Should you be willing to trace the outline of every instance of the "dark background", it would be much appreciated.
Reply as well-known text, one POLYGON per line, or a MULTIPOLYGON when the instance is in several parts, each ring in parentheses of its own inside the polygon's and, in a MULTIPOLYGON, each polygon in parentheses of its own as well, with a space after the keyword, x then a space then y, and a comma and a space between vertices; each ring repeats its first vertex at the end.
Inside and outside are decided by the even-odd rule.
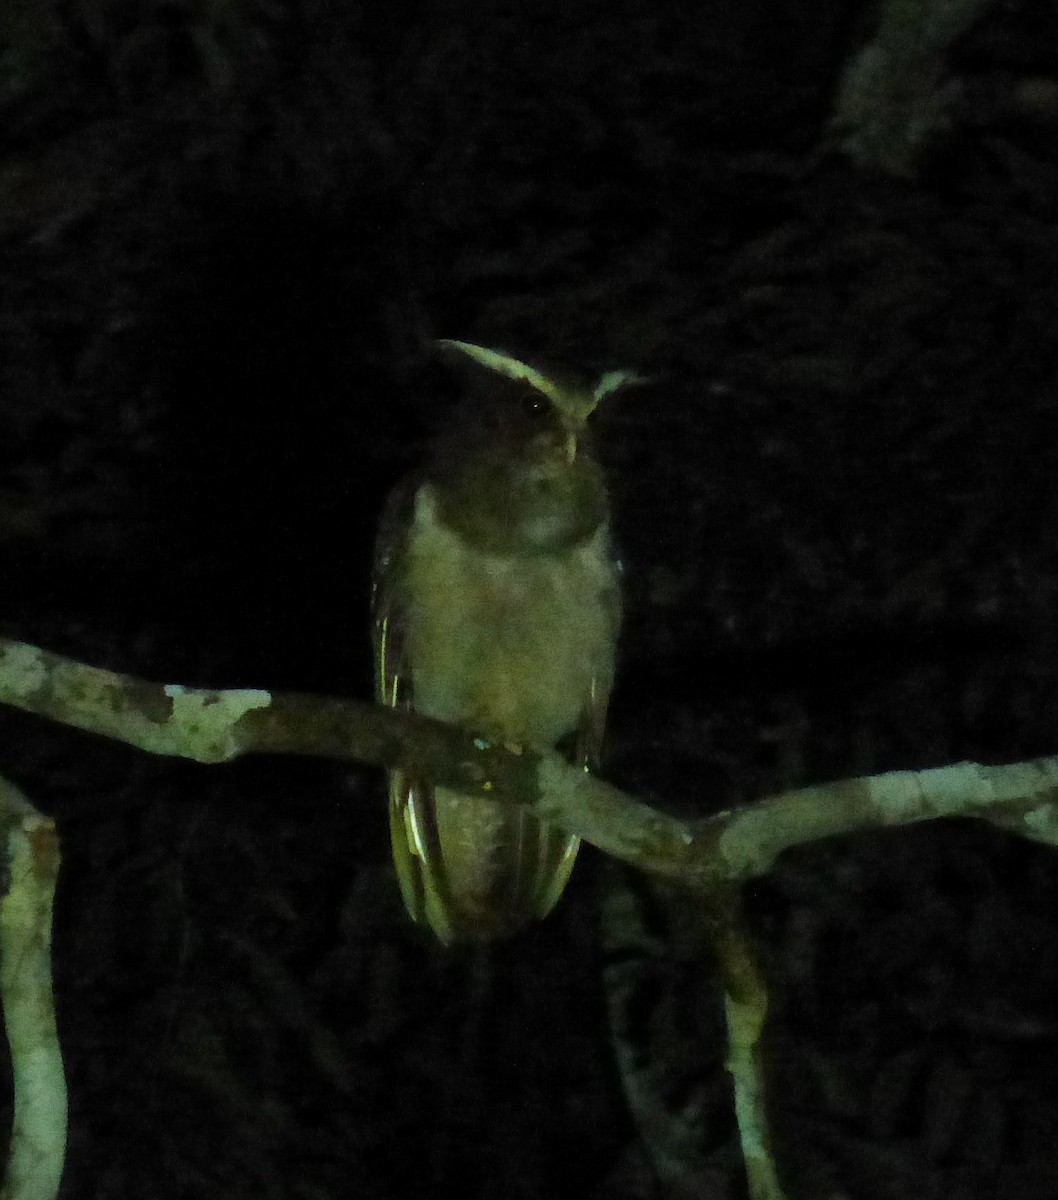
MULTIPOLYGON (((627 614, 605 775, 680 812, 706 812, 800 783, 964 760, 1009 761, 1057 752, 1058 116, 1045 85, 1058 79, 1058 22, 1048 4, 1000 3, 953 47, 945 69, 966 88, 952 128, 903 180, 857 169, 825 145, 840 68, 871 27, 871 12, 830 3, 501 3, 7 0, 0 31, 0 631, 106 667, 173 682, 369 695, 368 606, 371 538, 384 495, 445 420, 455 385, 428 356, 428 339, 448 335, 599 369, 631 366, 652 379, 607 403, 597 419, 626 569, 627 614)), ((54 941, 59 1013, 72 1098, 65 1197, 240 1197, 651 1197, 653 1160, 674 1196, 740 1195, 713 980, 676 903, 585 853, 561 908, 537 929, 488 953, 446 952, 405 921, 390 865, 382 778, 331 763, 261 759, 215 769, 158 760, 14 713, 1 715, 2 769, 60 824, 65 854, 54 941)), ((1054 1198, 1058 1193, 1058 861, 1052 851, 951 822, 800 850, 747 894, 775 995, 773 1108, 792 1196, 1054 1198)))

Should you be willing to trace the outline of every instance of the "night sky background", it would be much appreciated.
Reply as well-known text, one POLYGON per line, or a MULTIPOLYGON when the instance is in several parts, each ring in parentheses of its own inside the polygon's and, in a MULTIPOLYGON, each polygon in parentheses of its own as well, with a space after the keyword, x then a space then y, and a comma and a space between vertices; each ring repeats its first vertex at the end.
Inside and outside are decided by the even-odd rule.
MULTIPOLYGON (((597 448, 610 476, 626 584, 626 618, 603 775, 669 810, 698 815, 799 784, 970 759, 998 763, 1058 753, 1058 14, 1033 0, 999 2, 952 46, 941 67, 963 90, 950 127, 902 177, 849 162, 826 133, 841 69, 874 27, 869 7, 793 0, 351 3, 346 0, 6 0, 0 19, 0 633, 120 671, 183 684, 370 695, 370 549, 383 498, 450 413, 458 383, 431 358, 430 339, 451 336, 598 370, 630 366, 650 378, 599 411, 597 448)), ((329 1200, 344 1196, 610 1200, 741 1196, 714 980, 682 903, 585 851, 562 906, 537 929, 488 951, 445 951, 405 919, 390 863, 382 774, 321 761, 261 759, 215 768, 157 759, 13 712, 0 713, 0 769, 58 822, 65 849, 55 928, 55 978, 72 1105, 64 1199, 329 1200)), ((969 823, 951 821, 790 852, 746 897, 773 991, 773 1114, 790 1197, 1055 1200, 1058 1183, 1058 855, 969 823)))

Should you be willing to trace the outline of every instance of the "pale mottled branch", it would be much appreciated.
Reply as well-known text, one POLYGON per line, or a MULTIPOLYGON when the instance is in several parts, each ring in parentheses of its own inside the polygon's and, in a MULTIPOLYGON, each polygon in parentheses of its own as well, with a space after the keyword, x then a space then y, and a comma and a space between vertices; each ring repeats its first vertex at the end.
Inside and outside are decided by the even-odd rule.
POLYGON ((724 885, 702 897, 701 915, 724 989, 728 1047, 726 1067, 732 1079, 736 1117, 750 1200, 785 1200, 776 1165, 767 1112, 764 1052, 761 1041, 768 1013, 768 993, 752 935, 746 923, 739 888, 724 885))
POLYGON ((248 753, 280 753, 316 755, 393 767, 417 764, 428 776, 475 791, 484 790, 495 758, 508 776, 525 773, 515 757, 451 726, 350 699, 335 699, 307 694, 275 694, 259 689, 212 690, 154 682, 88 665, 32 645, 0 638, 0 702, 155 754, 187 758, 206 764, 225 762, 248 753))
POLYGON ((459 790, 523 804, 616 857, 699 892, 726 994, 731 1074, 751 1196, 756 1200, 781 1200, 782 1193, 768 1141, 760 1042, 768 1003, 750 936, 742 924, 736 885, 769 871, 783 850, 826 837, 944 817, 976 817, 1031 839, 1058 846, 1058 757, 996 767, 965 763, 919 772, 903 771, 800 789, 690 823, 674 819, 569 764, 555 754, 499 746, 454 727, 362 702, 258 690, 216 691, 155 683, 88 666, 29 645, 0 639, 0 702, 156 753, 215 763, 252 753, 306 754, 408 769, 459 790))
POLYGON ((210 690, 150 682, 89 666, 26 644, 0 639, 0 701, 152 752, 215 763, 252 753, 308 754, 391 767, 412 767, 426 777, 467 792, 533 805, 540 814, 625 862, 703 891, 765 874, 783 850, 826 837, 944 817, 980 818, 1034 840, 1058 846, 1058 757, 996 767, 965 763, 919 772, 899 772, 799 789, 689 823, 672 818, 550 754, 507 749, 439 722, 353 700, 252 690, 210 690))
POLYGON ((934 819, 955 817, 981 819, 1029 839, 1058 846, 1058 756, 999 766, 965 762, 923 771, 898 771, 787 792, 714 817, 705 823, 717 832, 718 850, 731 879, 746 879, 767 873, 783 849, 831 836, 934 819))
POLYGON ((761 1038, 766 1014, 765 1008, 742 1005, 726 992, 725 1009, 728 1032, 728 1056, 726 1065, 733 1082, 736 1119, 751 1200, 784 1200, 785 1194, 780 1183, 772 1150, 769 1124, 767 1114, 761 1038))
POLYGON ((0 993, 12 1066, 14 1104, 9 1157, 0 1196, 5 1200, 54 1200, 60 1186, 66 1150, 67 1093, 56 1025, 51 966, 51 933, 54 896, 60 861, 59 845, 53 822, 34 810, 15 786, 0 778, 0 822, 6 834, 7 888, 0 905, 0 993))

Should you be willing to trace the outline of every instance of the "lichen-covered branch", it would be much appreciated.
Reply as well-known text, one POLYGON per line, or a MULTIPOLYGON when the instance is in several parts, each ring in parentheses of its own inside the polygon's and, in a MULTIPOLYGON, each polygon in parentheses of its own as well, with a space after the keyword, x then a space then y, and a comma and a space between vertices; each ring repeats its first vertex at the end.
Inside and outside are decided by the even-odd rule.
POLYGON ((0 777, 0 823, 5 835, 6 893, 0 901, 0 993, 12 1066, 14 1105, 9 1157, 0 1195, 0 1200, 53 1200, 59 1190, 65 1157, 67 1125, 67 1093, 56 1025, 51 966, 51 932, 54 896, 60 860, 58 839, 52 821, 35 811, 17 788, 0 777))
POLYGON ((944 817, 974 817, 1047 844, 1058 845, 1058 757, 991 768, 969 762, 921 772, 904 771, 799 789, 689 823, 672 818, 548 753, 499 745, 442 723, 358 701, 256 690, 210 690, 150 682, 89 666, 26 644, 0 639, 0 702, 156 753, 216 763, 251 753, 305 754, 403 768, 461 791, 533 806, 540 815, 634 866, 687 887, 699 895, 725 989, 731 1074, 750 1191, 755 1200, 781 1200, 782 1194, 768 1140, 760 1040, 766 1017, 767 995, 750 937, 742 922, 737 886, 769 871, 783 850, 826 837, 944 817))
POLYGON ((534 806, 540 815, 634 866, 704 892, 766 874, 783 850, 826 837, 944 817, 975 817, 1035 840, 1058 846, 1058 757, 996 767, 965 763, 919 772, 902 771, 799 789, 692 822, 680 821, 573 767, 556 754, 500 746, 443 723, 358 701, 256 690, 208 690, 151 682, 92 667, 24 643, 0 639, 0 702, 157 753, 216 763, 253 753, 305 754, 416 770, 417 774, 462 791, 534 806))
POLYGON ((711 946, 724 989, 728 1044, 727 1069, 732 1078, 736 1119, 750 1200, 784 1200, 772 1147, 768 1117, 762 1039, 768 1012, 768 993, 751 933, 745 921, 739 889, 724 885, 703 898, 703 913, 711 946))

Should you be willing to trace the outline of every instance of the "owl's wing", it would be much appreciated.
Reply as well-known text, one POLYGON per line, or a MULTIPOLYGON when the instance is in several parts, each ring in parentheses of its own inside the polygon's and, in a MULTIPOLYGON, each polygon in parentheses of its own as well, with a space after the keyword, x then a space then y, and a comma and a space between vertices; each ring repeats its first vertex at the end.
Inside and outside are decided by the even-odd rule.
POLYGON ((410 697, 406 697, 406 647, 401 613, 400 584, 407 531, 414 504, 415 487, 409 480, 398 486, 390 495, 383 510, 376 539, 372 578, 371 614, 375 669, 374 689, 377 702, 389 707, 410 707, 410 697))
MULTIPOLYGON (((376 701, 388 707, 407 709, 414 708, 406 628, 406 602, 402 590, 404 556, 418 482, 412 478, 399 485, 389 496, 381 518, 375 548, 372 594, 372 630, 375 672, 374 687, 376 701)), ((425 871, 423 864, 440 860, 440 848, 432 823, 423 821, 420 814, 431 806, 432 789, 410 771, 389 771, 389 797, 391 842, 401 893, 408 912, 417 923, 429 923, 443 940, 451 940, 443 873, 425 871)))
MULTIPOLYGON (((557 748, 569 762, 585 771, 595 771, 600 758, 613 679, 612 673, 593 676, 577 727, 557 748)), ((581 840, 538 821, 541 828, 542 854, 534 906, 538 916, 545 916, 557 902, 568 881, 581 840)), ((621 618, 620 590, 618 584, 619 566, 615 561, 614 582, 604 598, 612 641, 616 645, 621 618)))
MULTIPOLYGON (((581 766, 586 771, 595 771, 599 764, 609 703, 614 680, 612 671, 605 675, 596 674, 592 678, 582 717, 578 726, 576 743, 569 757, 572 764, 581 766)), ((622 616, 620 586, 621 566, 610 550, 610 558, 613 568, 610 586, 602 599, 606 614, 612 644, 617 645, 622 616)))

